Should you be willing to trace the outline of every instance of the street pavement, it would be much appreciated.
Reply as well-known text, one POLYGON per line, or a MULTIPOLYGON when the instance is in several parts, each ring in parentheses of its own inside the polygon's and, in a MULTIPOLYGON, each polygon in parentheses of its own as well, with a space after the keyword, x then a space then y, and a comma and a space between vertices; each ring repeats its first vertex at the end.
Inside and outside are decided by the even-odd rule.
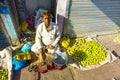
POLYGON ((112 52, 117 58, 118 56, 118 59, 113 62, 105 64, 97 68, 89 70, 84 70, 84 71, 80 69, 76 69, 72 67, 68 67, 61 70, 54 70, 48 71, 48 72, 43 74, 39 74, 35 72, 28 72, 28 67, 27 67, 23 69, 19 72, 15 72, 14 75, 14 79, 12 80, 113 80, 113 78, 116 78, 116 80, 120 80, 120 58, 119 60, 120 52, 120 43, 118 42, 113 41, 115 40, 115 38, 120 34, 108 34, 110 35, 105 35, 97 36, 97 40, 108 50, 112 52))

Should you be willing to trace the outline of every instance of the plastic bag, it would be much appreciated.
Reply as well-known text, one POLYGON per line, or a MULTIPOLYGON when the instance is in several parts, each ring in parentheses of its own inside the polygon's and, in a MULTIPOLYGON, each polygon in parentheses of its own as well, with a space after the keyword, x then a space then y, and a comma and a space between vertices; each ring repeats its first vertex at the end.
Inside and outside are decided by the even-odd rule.
POLYGON ((26 66, 26 60, 22 60, 18 61, 16 60, 16 56, 13 56, 12 60, 13 70, 15 71, 19 71, 26 66))
POLYGON ((20 25, 20 30, 24 32, 27 31, 28 27, 28 23, 24 21, 24 23, 23 21, 20 25))
POLYGON ((68 36, 64 36, 60 39, 60 43, 59 41, 61 47, 65 48, 69 47, 70 43, 70 38, 68 36))
POLYGON ((26 42, 20 50, 20 52, 24 53, 25 52, 30 52, 32 46, 32 42, 27 42, 27 44, 26 42))

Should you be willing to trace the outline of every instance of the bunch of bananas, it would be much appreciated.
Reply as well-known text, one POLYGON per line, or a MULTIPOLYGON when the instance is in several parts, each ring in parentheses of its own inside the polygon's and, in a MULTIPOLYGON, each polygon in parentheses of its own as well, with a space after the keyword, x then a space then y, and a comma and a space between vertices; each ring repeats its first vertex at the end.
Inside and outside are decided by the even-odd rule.
POLYGON ((8 80, 8 70, 6 69, 1 69, 0 72, 0 80, 8 80))
POLYGON ((22 60, 31 60, 31 56, 29 52, 24 53, 16 54, 16 59, 17 61, 22 60))
POLYGON ((70 45, 70 38, 68 36, 64 36, 60 39, 60 43, 59 41, 61 47, 66 48, 70 45))
POLYGON ((84 67, 86 66, 98 64, 106 59, 107 55, 107 54, 104 48, 100 45, 99 44, 99 43, 93 40, 91 41, 86 42, 84 39, 78 39, 73 42, 75 42, 72 47, 68 47, 67 50, 68 55, 70 55, 74 61, 79 63, 80 64, 84 67))

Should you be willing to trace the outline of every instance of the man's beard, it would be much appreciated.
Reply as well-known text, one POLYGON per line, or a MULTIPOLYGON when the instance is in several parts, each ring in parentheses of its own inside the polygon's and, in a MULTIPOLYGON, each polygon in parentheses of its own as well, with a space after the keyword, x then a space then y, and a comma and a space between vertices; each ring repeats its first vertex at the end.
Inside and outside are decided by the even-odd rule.
POLYGON ((45 25, 46 27, 50 26, 50 23, 46 23, 45 25))

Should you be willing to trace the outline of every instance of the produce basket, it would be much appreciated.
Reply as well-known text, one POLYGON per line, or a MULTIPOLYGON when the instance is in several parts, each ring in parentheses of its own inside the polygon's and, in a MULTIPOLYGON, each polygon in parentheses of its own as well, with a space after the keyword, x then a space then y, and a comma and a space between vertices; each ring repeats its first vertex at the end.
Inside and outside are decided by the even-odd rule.
POLYGON ((12 68, 12 52, 11 48, 6 48, 1 51, 0 52, 0 80, 12 80, 12 73, 13 75, 12 68))
MULTIPOLYGON (((107 63, 109 63, 114 61, 118 58, 115 56, 114 56, 112 52, 108 50, 102 45, 100 45, 102 44, 95 39, 97 38, 93 38, 89 37, 85 39, 79 39, 73 40, 73 45, 68 48, 67 47, 67 52, 70 57, 77 63, 78 63, 79 67, 79 69, 84 70, 88 70, 92 69, 97 68, 107 63)), ((71 65, 74 66, 75 68, 75 65, 71 65)))

